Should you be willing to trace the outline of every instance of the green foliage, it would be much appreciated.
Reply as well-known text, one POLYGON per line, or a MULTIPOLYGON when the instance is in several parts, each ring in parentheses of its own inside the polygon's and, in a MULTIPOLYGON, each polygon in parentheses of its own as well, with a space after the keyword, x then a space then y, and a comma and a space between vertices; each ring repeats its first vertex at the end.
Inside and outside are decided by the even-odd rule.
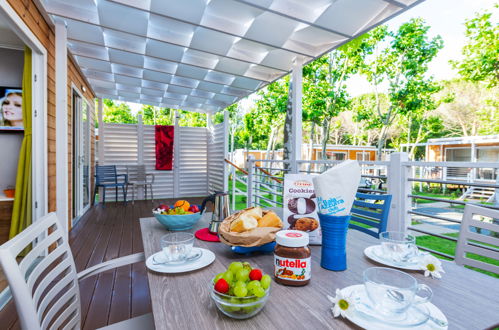
MULTIPOLYGON (((465 79, 470 81, 486 83, 488 87, 493 87, 498 85, 499 79, 499 24, 496 17, 494 21, 492 12, 477 13, 475 17, 466 21, 465 24, 466 30, 465 35, 468 40, 462 51, 464 58, 460 61, 451 61, 454 67, 459 70, 459 74, 465 79)), ((498 5, 496 4, 493 10, 496 16, 498 13, 498 5)))
POLYGON ((131 110, 129 106, 125 103, 115 103, 115 101, 108 99, 103 99, 103 121, 106 123, 119 123, 132 124, 137 123, 137 118, 133 115, 131 110))

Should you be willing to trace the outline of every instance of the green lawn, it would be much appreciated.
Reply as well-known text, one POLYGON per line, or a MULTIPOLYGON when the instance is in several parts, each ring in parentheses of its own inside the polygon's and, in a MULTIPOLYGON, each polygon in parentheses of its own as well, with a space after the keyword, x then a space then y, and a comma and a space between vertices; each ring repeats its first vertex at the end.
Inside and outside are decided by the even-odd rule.
MULTIPOLYGON (((455 251, 457 243, 453 241, 451 241, 437 237, 431 236, 421 236, 416 238, 416 244, 420 246, 451 255, 455 255, 455 251)), ((499 266, 499 260, 493 259, 472 254, 468 254, 469 258, 485 262, 499 266)), ((490 272, 475 268, 466 266, 466 267, 477 271, 494 277, 499 278, 499 274, 492 273, 490 272)), ((444 236, 458 237, 458 233, 448 233, 444 236)), ((436 257, 448 260, 446 258, 436 255, 436 257)))
MULTIPOLYGON (((413 191, 413 195, 417 195, 426 197, 441 198, 449 199, 454 200, 458 198, 458 197, 451 195, 453 194, 433 193, 425 192, 413 191)), ((419 204, 432 203, 434 203, 434 201, 427 200, 423 199, 415 198, 414 201, 419 204)))

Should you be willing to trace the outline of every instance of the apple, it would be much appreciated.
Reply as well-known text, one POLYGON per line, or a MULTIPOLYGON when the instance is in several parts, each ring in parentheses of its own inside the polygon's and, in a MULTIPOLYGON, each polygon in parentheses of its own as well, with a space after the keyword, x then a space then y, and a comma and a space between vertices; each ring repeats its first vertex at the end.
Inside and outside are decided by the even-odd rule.
POLYGON ((191 205, 188 211, 192 212, 193 213, 198 213, 200 211, 197 205, 191 205))
POLYGON ((171 208, 167 205, 163 204, 162 204, 157 208, 167 211, 171 208))

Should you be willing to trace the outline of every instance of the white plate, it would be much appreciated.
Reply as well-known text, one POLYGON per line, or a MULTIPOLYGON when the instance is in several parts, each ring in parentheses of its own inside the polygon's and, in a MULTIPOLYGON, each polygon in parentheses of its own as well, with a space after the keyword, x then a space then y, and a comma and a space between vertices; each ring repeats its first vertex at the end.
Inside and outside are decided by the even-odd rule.
MULTIPOLYGON (((357 325, 368 330, 370 329, 383 330, 406 329, 428 330, 433 329, 444 330, 448 328, 439 326, 429 319, 422 324, 414 326, 410 325, 412 321, 422 317, 409 314, 419 313, 411 308, 407 312, 408 314, 403 322, 402 320, 398 326, 394 320, 389 324, 377 318, 355 310, 347 315, 346 318, 357 325)), ((351 293, 355 300, 362 301, 367 301, 369 304, 369 300, 365 291, 364 285, 352 285, 341 290, 344 295, 349 296, 351 293)), ((417 307, 430 315, 443 321, 447 322, 447 319, 440 309, 431 303, 430 302, 417 305, 417 307)))
POLYGON ((180 273, 192 271, 200 269, 209 265, 215 260, 215 255, 212 251, 205 249, 193 247, 193 253, 196 249, 198 250, 202 250, 202 256, 194 261, 178 264, 154 264, 152 260, 153 260, 154 255, 164 253, 161 251, 148 257, 146 261, 146 267, 151 270, 156 272, 163 273, 180 273))
POLYGON ((371 246, 367 247, 364 251, 364 254, 370 259, 376 262, 389 266, 402 269, 409 270, 421 270, 417 262, 405 263, 400 262, 392 261, 388 259, 382 258, 378 252, 381 248, 381 245, 373 245, 375 246, 371 246))

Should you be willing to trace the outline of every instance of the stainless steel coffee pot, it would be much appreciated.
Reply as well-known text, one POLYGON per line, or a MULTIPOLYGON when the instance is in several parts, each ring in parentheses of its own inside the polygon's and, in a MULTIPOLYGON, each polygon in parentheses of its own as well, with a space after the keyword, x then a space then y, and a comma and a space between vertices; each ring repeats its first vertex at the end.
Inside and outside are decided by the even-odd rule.
POLYGON ((220 225, 222 221, 230 215, 229 198, 229 193, 222 191, 215 191, 215 193, 204 200, 202 204, 202 209, 204 209, 206 202, 210 201, 214 204, 214 208, 211 221, 208 227, 210 233, 214 234, 218 234, 218 230, 220 225))

